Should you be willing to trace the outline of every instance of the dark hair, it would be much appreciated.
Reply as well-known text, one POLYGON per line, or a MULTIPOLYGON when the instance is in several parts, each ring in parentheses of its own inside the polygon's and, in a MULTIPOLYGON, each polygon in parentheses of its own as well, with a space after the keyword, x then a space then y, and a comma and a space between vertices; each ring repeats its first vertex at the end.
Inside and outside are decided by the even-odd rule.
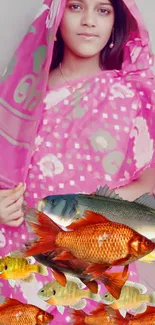
MULTIPOLYGON (((101 52, 100 57, 100 64, 101 68, 107 70, 111 70, 115 69, 120 70, 122 65, 123 59, 123 52, 124 45, 127 41, 131 32, 134 31, 138 31, 138 27, 136 21, 122 0, 110 0, 113 6, 115 14, 115 18, 114 27, 112 34, 108 42, 101 52), (114 47, 110 49, 110 44, 114 39, 114 47)), ((64 44, 63 40, 61 36, 60 29, 58 29, 56 37, 58 38, 54 45, 53 56, 51 66, 51 70, 57 67, 63 59, 64 51, 64 44)))

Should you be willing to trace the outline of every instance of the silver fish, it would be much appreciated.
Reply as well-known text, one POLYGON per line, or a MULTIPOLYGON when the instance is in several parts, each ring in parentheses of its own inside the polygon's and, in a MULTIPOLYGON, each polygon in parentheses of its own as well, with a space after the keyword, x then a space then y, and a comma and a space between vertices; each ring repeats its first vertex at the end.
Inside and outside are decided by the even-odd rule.
POLYGON ((57 195, 49 196, 39 201, 38 206, 38 210, 43 212, 51 218, 55 222, 61 226, 66 227, 74 221, 82 217, 83 217, 84 211, 88 210, 99 213, 106 216, 109 220, 124 224, 130 227, 134 230, 145 236, 150 239, 155 239, 155 197, 149 194, 145 194, 140 197, 134 201, 130 202, 126 200, 121 199, 112 189, 112 191, 106 186, 104 187, 100 187, 95 193, 90 195, 86 194, 75 194, 57 195))

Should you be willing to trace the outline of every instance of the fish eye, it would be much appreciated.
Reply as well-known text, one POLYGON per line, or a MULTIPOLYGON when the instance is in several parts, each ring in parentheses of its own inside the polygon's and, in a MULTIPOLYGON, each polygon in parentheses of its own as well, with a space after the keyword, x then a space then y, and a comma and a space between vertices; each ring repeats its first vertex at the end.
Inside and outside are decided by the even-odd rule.
POLYGON ((151 242, 152 241, 146 240, 145 244, 148 248, 150 246, 151 242))
POLYGON ((41 293, 44 293, 44 290, 41 290, 41 293))
POLYGON ((108 298, 108 294, 104 294, 106 295, 103 297, 108 298))
POLYGON ((56 295, 56 290, 53 290, 53 295, 56 295))
POLYGON ((8 268, 8 266, 6 264, 4 268, 6 271, 8 268))

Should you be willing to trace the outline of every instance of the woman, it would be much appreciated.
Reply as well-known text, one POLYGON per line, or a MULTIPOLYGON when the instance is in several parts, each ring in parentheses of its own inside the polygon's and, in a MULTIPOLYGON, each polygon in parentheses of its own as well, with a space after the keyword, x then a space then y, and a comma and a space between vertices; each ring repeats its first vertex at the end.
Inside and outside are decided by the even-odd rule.
MULTIPOLYGON (((8 115, 0 119, 1 146, 5 158, 9 154, 9 158, 0 162, 1 187, 11 187, 21 181, 27 183, 11 189, 3 189, 0 193, 1 239, 1 249, 0 255, 5 255, 14 249, 18 248, 29 236, 23 221, 22 208, 23 199, 29 206, 36 206, 39 199, 50 194, 73 193, 80 192, 93 193, 98 186, 108 184, 110 188, 114 188, 125 199, 132 200, 147 192, 153 192, 155 180, 155 165, 154 144, 155 139, 154 116, 154 77, 151 71, 151 67, 153 63, 148 47, 148 35, 144 27, 134 2, 130 0, 119 1, 115 0, 108 0, 101 2, 97 0, 71 0, 58 2, 44 1, 44 5, 16 53, 11 68, 9 67, 3 77, 3 85, 4 89, 12 85, 9 89, 9 94, 3 91, 3 97, 0 101, 8 115), (11 128, 8 117, 12 115, 11 124, 14 120, 17 128, 11 128), (4 128, 4 118, 8 123, 4 128), (32 146, 35 137, 35 148, 32 146), (14 229, 10 226, 21 226, 14 229), (49 4, 51 8, 48 14, 49 4), (52 55, 53 41, 54 50, 52 55)), ((6 282, 2 282, 2 293, 7 296, 12 294, 21 300, 25 297, 30 303, 41 304, 23 283, 19 290, 11 289, 6 282)), ((87 308, 92 310, 93 304, 89 302, 87 308)), ((66 313, 60 320, 65 324, 66 313)), ((34 287, 36 293, 41 285, 39 281, 38 287, 34 287)), ((59 324, 59 314, 57 313, 56 324, 59 324)), ((130 269, 135 273, 135 264, 130 269)))

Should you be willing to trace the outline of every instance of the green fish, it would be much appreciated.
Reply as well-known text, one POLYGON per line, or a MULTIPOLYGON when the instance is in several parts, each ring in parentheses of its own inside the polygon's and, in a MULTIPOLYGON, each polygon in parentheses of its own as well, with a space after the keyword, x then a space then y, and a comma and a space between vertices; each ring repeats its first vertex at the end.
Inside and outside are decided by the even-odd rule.
POLYGON ((149 194, 145 194, 140 197, 132 202, 127 201, 122 199, 116 194, 114 190, 110 190, 107 185, 106 187, 101 187, 94 193, 89 195, 87 194, 75 194, 57 195, 49 196, 39 201, 38 206, 38 210, 41 211, 47 215, 56 223, 63 227, 66 227, 79 218, 83 217, 85 210, 89 210, 106 216, 109 220, 117 222, 128 226, 134 230, 145 236, 149 239, 155 239, 155 197, 149 194))
POLYGON ((57 306, 57 308, 62 315, 64 312, 65 307, 69 307, 78 310, 84 309, 86 305, 86 299, 90 299, 98 302, 102 300, 99 294, 93 294, 89 289, 83 290, 85 286, 78 278, 70 277, 66 276, 67 280, 66 286, 62 287, 57 281, 53 281, 48 283, 42 288, 38 291, 38 295, 41 299, 50 304, 54 306, 57 306))

